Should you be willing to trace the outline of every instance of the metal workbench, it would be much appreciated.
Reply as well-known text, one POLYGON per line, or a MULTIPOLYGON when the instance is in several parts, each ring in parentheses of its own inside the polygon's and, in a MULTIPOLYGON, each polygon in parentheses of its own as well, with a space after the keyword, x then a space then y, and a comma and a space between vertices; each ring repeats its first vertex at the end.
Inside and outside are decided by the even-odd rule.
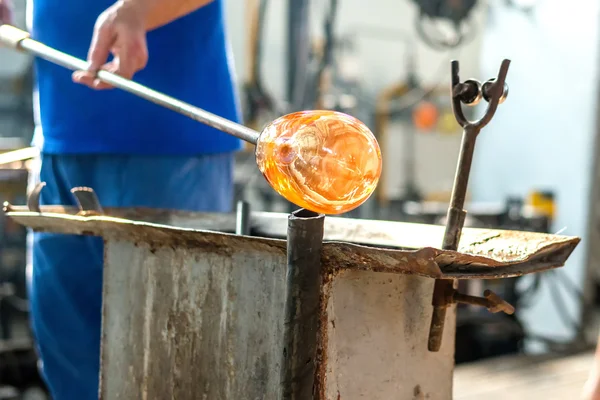
POLYGON ((439 250, 445 227, 439 226, 326 217, 301 210, 291 215, 259 212, 247 215, 246 235, 234 234, 241 218, 235 214, 210 214, 141 209, 102 209, 92 202, 83 202, 82 209, 54 206, 39 207, 33 200, 28 207, 5 205, 6 214, 16 222, 39 231, 102 236, 105 241, 105 259, 100 399, 344 399, 420 399, 451 400, 454 362, 455 304, 449 307, 441 350, 428 352, 428 336, 432 311, 431 298, 435 279, 492 279, 537 272, 563 265, 578 243, 578 238, 527 232, 518 232, 464 228, 459 251, 439 250))

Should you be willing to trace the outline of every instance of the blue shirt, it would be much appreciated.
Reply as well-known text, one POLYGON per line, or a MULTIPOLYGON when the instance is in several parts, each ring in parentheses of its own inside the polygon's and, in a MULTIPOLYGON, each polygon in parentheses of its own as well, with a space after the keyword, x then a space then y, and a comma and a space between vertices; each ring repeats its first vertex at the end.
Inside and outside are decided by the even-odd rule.
MULTIPOLYGON (((39 118, 43 135, 43 152, 51 154, 75 154, 94 153, 152 155, 177 155, 188 156, 235 151, 241 147, 241 141, 233 137, 118 89, 97 91, 72 82, 71 71, 38 58, 35 62, 36 84, 39 96, 39 118)), ((210 4, 169 24, 148 33, 147 37, 149 58, 146 68, 136 74, 133 79, 144 85, 234 121, 239 121, 238 101, 233 78, 229 46, 226 36, 222 0, 216 0, 210 4)), ((86 59, 96 18, 115 1, 111 0, 82 1, 78 0, 34 0, 31 31, 32 38, 54 48, 82 59, 86 59)))

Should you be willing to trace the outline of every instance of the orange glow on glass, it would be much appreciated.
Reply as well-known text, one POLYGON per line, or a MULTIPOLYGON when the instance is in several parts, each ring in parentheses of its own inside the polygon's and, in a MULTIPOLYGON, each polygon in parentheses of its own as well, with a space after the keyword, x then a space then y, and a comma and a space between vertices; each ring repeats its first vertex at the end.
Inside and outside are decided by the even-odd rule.
POLYGON ((382 166, 381 152, 376 139, 367 126, 354 117, 334 111, 303 111, 286 115, 275 120, 262 131, 256 146, 256 156, 258 167, 275 191, 291 202, 305 209, 324 214, 340 214, 353 210, 365 202, 375 190, 381 174, 382 166))

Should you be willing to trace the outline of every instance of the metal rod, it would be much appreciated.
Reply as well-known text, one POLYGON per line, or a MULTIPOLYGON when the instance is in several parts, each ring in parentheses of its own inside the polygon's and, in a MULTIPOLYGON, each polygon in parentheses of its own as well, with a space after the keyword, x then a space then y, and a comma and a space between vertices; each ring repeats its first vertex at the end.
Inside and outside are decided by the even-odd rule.
POLYGON ((320 324, 319 313, 321 294, 320 290, 322 281, 321 264, 321 254, 324 229, 324 215, 302 209, 290 214, 288 221, 287 254, 287 283, 285 305, 284 338, 284 345, 281 368, 282 400, 296 400, 313 399, 319 340, 319 330, 320 324))
MULTIPOLYGON (((107 71, 102 70, 97 73, 97 79, 113 86, 181 114, 209 126, 236 137, 249 143, 256 144, 260 133, 242 125, 161 93, 142 85, 107 71)), ((19 50, 26 51, 41 58, 71 70, 87 70, 88 66, 87 62, 57 50, 30 38, 26 32, 9 25, 0 25, 0 42, 19 50)))
POLYGON ((236 227, 235 232, 239 235, 246 235, 246 236, 250 234, 250 210, 249 203, 245 201, 240 201, 237 203, 236 220, 236 227))
POLYGON ((18 162, 23 162, 36 157, 39 155, 39 149, 35 147, 29 147, 15 150, 0 154, 0 165, 4 165, 13 163, 18 162))
POLYGON ((468 184, 472 163, 476 140, 479 130, 476 126, 468 125, 463 129, 463 133, 461 145, 450 203, 447 215, 446 228, 441 249, 448 250, 457 250, 464 221, 466 217, 466 212, 464 209, 468 184))

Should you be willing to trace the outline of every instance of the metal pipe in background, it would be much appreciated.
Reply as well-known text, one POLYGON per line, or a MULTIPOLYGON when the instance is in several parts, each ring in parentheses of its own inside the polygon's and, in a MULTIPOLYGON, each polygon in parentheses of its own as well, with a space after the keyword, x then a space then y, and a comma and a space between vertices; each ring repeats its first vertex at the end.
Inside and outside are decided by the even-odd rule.
MULTIPOLYGON (((176 112, 202 123, 250 143, 256 144, 260 133, 247 127, 161 93, 137 83, 107 71, 102 70, 97 72, 97 78, 101 81, 176 112)), ((0 42, 17 50, 25 51, 46 60, 74 71, 79 70, 87 70, 88 66, 87 62, 52 48, 30 38, 28 33, 13 26, 4 24, 0 26, 0 42)))
POLYGON ((250 206, 248 202, 244 201, 240 201, 237 203, 236 218, 236 226, 235 233, 239 235, 244 235, 248 236, 250 233, 250 206))
POLYGON ((288 25, 287 44, 287 58, 288 68, 286 79, 286 91, 288 103, 292 109, 290 111, 299 111, 305 108, 305 91, 307 90, 308 78, 308 67, 310 63, 310 54, 312 44, 310 40, 309 21, 310 17, 309 10, 310 0, 287 0, 287 21, 288 25))
POLYGON ((325 216, 303 209, 292 212, 288 219, 287 244, 287 263, 285 311, 283 336, 284 343, 281 367, 282 400, 296 400, 313 399, 313 392, 317 367, 317 354, 319 342, 319 311, 320 307, 322 274, 321 267, 321 255, 325 216))

